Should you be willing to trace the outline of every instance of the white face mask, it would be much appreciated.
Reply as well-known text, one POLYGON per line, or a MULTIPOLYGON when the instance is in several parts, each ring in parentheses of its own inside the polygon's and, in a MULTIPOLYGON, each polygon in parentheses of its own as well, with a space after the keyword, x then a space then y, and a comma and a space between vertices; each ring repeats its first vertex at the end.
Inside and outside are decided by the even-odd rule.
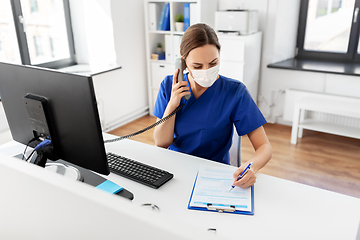
POLYGON ((219 72, 219 64, 215 66, 211 68, 203 70, 191 70, 192 76, 193 77, 195 82, 199 84, 200 86, 205 87, 211 87, 216 80, 219 72))

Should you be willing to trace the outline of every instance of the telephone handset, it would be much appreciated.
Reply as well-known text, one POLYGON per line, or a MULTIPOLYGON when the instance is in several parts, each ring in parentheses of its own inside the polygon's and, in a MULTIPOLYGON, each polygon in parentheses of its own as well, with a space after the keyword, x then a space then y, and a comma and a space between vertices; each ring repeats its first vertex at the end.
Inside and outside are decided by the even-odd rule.
MULTIPOLYGON (((183 72, 184 71, 186 67, 185 60, 181 58, 176 58, 175 63, 175 69, 179 69, 179 72, 177 77, 178 81, 178 82, 183 81, 184 81, 184 77, 183 72)), ((187 95, 186 94, 183 98, 186 100, 188 100, 191 96, 191 94, 187 95)))

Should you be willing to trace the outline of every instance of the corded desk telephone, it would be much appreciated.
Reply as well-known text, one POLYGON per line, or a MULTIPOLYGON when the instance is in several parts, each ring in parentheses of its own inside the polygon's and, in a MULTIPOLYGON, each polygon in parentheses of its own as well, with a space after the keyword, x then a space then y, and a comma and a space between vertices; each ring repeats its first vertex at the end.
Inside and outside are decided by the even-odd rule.
MULTIPOLYGON (((178 76, 177 75, 178 82, 183 81, 184 81, 184 77, 183 72, 186 68, 185 60, 181 58, 177 58, 175 61, 175 69, 179 69, 178 76)), ((183 98, 186 100, 188 100, 191 96, 191 94, 187 95, 186 94, 183 98)))

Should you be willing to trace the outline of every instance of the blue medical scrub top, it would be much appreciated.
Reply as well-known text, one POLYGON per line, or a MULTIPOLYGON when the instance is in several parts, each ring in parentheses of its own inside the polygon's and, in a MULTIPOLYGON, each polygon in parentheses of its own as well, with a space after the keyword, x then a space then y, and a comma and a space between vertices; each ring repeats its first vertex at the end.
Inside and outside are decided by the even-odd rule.
MULTIPOLYGON (((169 147, 169 149, 216 161, 222 163, 229 164, 230 160, 229 155, 229 150, 232 144, 233 124, 235 125, 237 132, 240 136, 246 135, 266 123, 265 119, 250 95, 245 85, 239 81, 235 80, 219 75, 219 77, 211 87, 209 87, 197 100, 192 94, 188 101, 182 99, 180 104, 187 102, 184 107, 176 114, 173 143, 169 147)), ((173 76, 169 75, 161 83, 153 113, 158 118, 162 118, 171 96, 173 76)), ((184 74, 184 78, 190 86, 187 74, 184 74)))

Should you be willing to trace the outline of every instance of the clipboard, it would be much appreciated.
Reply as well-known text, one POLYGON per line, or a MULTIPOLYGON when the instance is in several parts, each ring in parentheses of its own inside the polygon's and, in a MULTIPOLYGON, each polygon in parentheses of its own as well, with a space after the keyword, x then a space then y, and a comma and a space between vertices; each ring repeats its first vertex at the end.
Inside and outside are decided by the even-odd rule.
MULTIPOLYGON (((203 207, 196 206, 192 206, 191 204, 194 197, 194 190, 198 183, 199 171, 196 176, 194 184, 188 205, 188 209, 192 210, 209 211, 223 213, 241 214, 246 215, 254 215, 254 186, 251 186, 248 191, 250 191, 249 195, 250 199, 248 199, 251 203, 248 209, 249 210, 242 210, 236 209, 236 206, 231 204, 224 204, 220 202, 211 202, 203 203, 203 207)), ((219 169, 219 172, 220 170, 225 168, 216 168, 215 170, 219 169)), ((229 188, 232 187, 230 183, 229 188)))

